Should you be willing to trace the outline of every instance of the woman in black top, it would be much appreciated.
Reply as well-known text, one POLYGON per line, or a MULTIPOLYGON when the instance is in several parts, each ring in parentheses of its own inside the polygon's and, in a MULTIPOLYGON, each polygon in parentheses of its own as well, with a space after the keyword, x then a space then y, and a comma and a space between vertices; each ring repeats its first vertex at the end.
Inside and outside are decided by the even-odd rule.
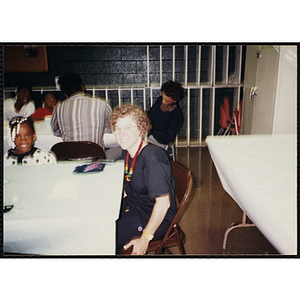
POLYGON ((131 254, 142 255, 146 253, 149 241, 153 239, 162 237, 167 230, 176 212, 175 195, 175 181, 172 172, 170 162, 164 151, 162 149, 143 140, 143 136, 149 129, 150 122, 146 114, 140 107, 128 105, 116 108, 113 112, 110 118, 110 128, 115 133, 117 141, 123 150, 123 157, 125 160, 125 169, 124 192, 119 219, 117 221, 117 254, 122 248, 127 249, 133 245, 131 254))
POLYGON ((161 89, 162 93, 162 96, 158 97, 154 105, 149 109, 148 114, 152 128, 151 127, 150 135, 148 141, 152 143, 156 144, 164 148, 173 141, 175 140, 176 136, 181 128, 184 121, 184 117, 181 109, 178 102, 184 98, 184 90, 180 83, 172 81, 168 81, 162 85, 161 89))

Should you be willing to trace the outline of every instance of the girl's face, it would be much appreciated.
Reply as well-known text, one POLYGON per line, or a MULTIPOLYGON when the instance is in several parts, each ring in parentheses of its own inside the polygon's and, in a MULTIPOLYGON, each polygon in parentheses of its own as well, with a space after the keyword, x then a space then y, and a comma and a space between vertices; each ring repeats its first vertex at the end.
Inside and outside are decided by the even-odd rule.
POLYGON ((45 105, 48 109, 53 110, 57 103, 57 100, 52 93, 48 93, 45 97, 44 101, 45 105))
POLYGON ((119 118, 115 126, 115 132, 116 140, 123 150, 127 150, 130 154, 132 157, 132 153, 134 157, 134 155, 138 148, 139 144, 141 141, 141 136, 140 131, 139 131, 135 122, 131 116, 124 116, 126 117, 119 118))
POLYGON ((27 123, 24 123, 20 125, 20 129, 18 135, 17 133, 14 142, 16 146, 16 150, 13 152, 17 154, 22 154, 27 152, 32 148, 33 142, 35 138, 35 134, 27 123))

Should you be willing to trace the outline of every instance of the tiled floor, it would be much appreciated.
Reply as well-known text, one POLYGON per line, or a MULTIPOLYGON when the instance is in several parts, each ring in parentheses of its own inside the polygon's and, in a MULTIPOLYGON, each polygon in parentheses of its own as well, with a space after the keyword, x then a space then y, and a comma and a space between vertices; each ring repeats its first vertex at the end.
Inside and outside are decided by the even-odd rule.
MULTIPOLYGON (((229 235, 226 251, 227 252, 223 253, 222 246, 225 230, 233 224, 239 224, 242 219, 242 211, 235 202, 223 189, 213 163, 210 157, 207 147, 195 148, 176 148, 176 160, 184 166, 191 170, 194 182, 193 187, 192 194, 186 206, 179 224, 186 236, 185 249, 187 255, 229 255, 233 254, 248 255, 266 255, 279 254, 258 230, 256 227, 248 228, 234 229, 229 235)), ((171 251, 176 253, 176 247, 171 251)))

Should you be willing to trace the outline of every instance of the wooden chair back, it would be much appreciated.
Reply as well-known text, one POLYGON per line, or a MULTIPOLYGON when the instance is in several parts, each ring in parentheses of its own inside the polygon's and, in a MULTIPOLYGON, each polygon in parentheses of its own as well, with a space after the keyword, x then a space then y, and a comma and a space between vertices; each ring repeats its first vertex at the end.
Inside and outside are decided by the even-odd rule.
POLYGON ((101 146, 95 143, 87 141, 74 141, 70 142, 60 142, 52 146, 51 150, 56 156, 58 161, 67 160, 81 160, 88 159, 105 158, 105 153, 101 146))
POLYGON ((178 220, 190 196, 192 189, 192 177, 191 172, 178 163, 171 160, 172 171, 175 179, 175 196, 178 206, 177 211, 166 233, 162 239, 155 252, 155 254, 160 254, 164 248, 170 247, 174 245, 174 243, 168 243, 174 236, 178 247, 181 254, 184 254, 183 241, 183 235, 179 236, 179 227, 177 223, 178 220))

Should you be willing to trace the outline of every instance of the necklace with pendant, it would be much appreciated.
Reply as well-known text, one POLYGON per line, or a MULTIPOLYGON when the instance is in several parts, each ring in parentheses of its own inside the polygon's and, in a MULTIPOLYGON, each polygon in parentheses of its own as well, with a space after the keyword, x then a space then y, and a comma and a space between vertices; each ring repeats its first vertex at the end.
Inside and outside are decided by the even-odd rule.
POLYGON ((133 159, 130 169, 129 173, 128 171, 129 167, 129 152, 127 152, 125 164, 125 177, 126 181, 130 182, 134 169, 137 157, 142 147, 143 143, 143 139, 142 139, 138 149, 133 159))

